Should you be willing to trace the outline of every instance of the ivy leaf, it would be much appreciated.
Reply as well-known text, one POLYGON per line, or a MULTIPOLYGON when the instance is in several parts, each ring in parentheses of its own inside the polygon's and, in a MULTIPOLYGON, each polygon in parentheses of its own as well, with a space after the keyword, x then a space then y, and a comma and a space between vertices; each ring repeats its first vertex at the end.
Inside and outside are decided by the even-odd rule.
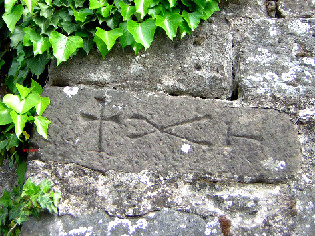
POLYGON ((28 9, 31 14, 33 13, 35 5, 37 4, 38 0, 24 0, 24 2, 25 2, 28 9))
POLYGON ((24 184, 25 178, 25 174, 27 170, 27 165, 25 161, 23 161, 19 163, 16 171, 18 178, 18 184, 22 186, 23 182, 24 184))
POLYGON ((200 8, 199 12, 202 14, 202 19, 205 20, 209 19, 210 16, 216 11, 220 11, 218 4, 219 3, 213 0, 209 0, 211 1, 207 1, 205 6, 204 8, 200 8))
POLYGON ((7 151, 13 147, 18 147, 20 143, 18 137, 17 138, 16 134, 10 134, 7 138, 7 143, 6 147, 7 151))
POLYGON ((47 97, 41 97, 41 98, 40 102, 36 105, 36 111, 38 115, 42 115, 45 110, 50 103, 50 99, 47 97))
POLYGON ((22 42, 24 34, 23 29, 22 27, 18 26, 16 26, 14 32, 11 36, 10 39, 11 39, 11 43, 10 46, 14 48, 15 47, 17 47, 20 42, 22 42))
POLYGON ((20 114, 23 114, 27 112, 32 108, 36 106, 40 101, 40 97, 39 94, 35 93, 30 93, 26 98, 26 99, 21 100, 19 96, 18 95, 8 94, 3 97, 3 101, 5 104, 7 106, 20 114))
POLYGON ((170 4, 170 7, 174 7, 176 5, 176 1, 178 0, 168 0, 170 4))
POLYGON ((22 192, 21 197, 28 196, 36 195, 41 191, 40 186, 35 185, 30 179, 27 179, 27 180, 24 185, 23 187, 23 191, 22 192))
POLYGON ((40 15, 46 18, 50 18, 51 17, 53 13, 53 9, 46 4, 42 3, 38 3, 38 4, 40 8, 40 15))
POLYGON ((5 190, 4 190, 1 198, 0 199, 0 205, 2 205, 4 207, 12 207, 13 203, 12 205, 11 193, 5 190))
POLYGON ((143 23, 138 23, 132 20, 129 20, 127 23, 127 27, 128 31, 132 34, 136 42, 142 44, 146 49, 149 48, 153 40, 156 27, 155 20, 151 19, 149 19, 142 22, 143 23))
POLYGON ((124 22, 120 24, 119 27, 122 30, 123 34, 119 39, 121 45, 123 49, 123 51, 125 47, 129 45, 131 46, 135 41, 133 37, 130 33, 127 28, 127 24, 128 23, 124 22))
POLYGON ((57 213, 57 210, 50 198, 51 197, 47 194, 43 194, 45 195, 40 195, 37 200, 41 207, 41 208, 46 209, 51 213, 57 213))
POLYGON ((2 17, 5 22, 6 23, 9 30, 13 33, 15 28, 16 23, 19 21, 23 13, 23 6, 21 5, 17 5, 16 7, 15 5, 10 13, 4 13, 2 17))
POLYGON ((15 125, 15 132, 18 138, 22 133, 26 123, 28 120, 28 116, 26 115, 22 115, 18 114, 14 111, 11 111, 10 113, 12 120, 15 125))
POLYGON ((46 139, 47 139, 47 135, 48 125, 52 122, 50 121, 45 117, 39 116, 35 116, 35 118, 34 122, 37 128, 37 132, 41 135, 46 139))
POLYGON ((187 22, 185 21, 184 20, 180 26, 179 25, 181 37, 182 38, 187 34, 189 34, 189 36, 192 32, 191 28, 189 27, 187 22))
POLYGON ((100 8, 102 9, 98 9, 98 13, 99 11, 100 13, 102 16, 102 17, 106 18, 109 17, 110 13, 111 9, 112 11, 113 5, 109 5, 109 4, 105 7, 100 8))
POLYGON ((95 35, 94 39, 92 40, 96 43, 97 47, 103 58, 104 60, 105 58, 105 57, 109 52, 107 48, 107 45, 105 43, 102 39, 95 35))
POLYGON ((180 25, 182 21, 182 17, 177 13, 169 13, 164 16, 157 15, 156 18, 156 25, 164 29, 166 33, 171 40, 173 40, 174 37, 176 37, 177 30, 180 25))
POLYGON ((104 41, 107 47, 107 49, 109 52, 114 45, 116 40, 116 39, 122 35, 123 35, 123 31, 119 28, 114 29, 109 31, 106 31, 98 27, 96 27, 97 30, 95 36, 99 37, 100 39, 104 41))
POLYGON ((123 16, 123 20, 125 21, 129 20, 129 19, 136 11, 136 10, 135 6, 131 6, 127 4, 122 1, 121 2, 120 0, 119 5, 121 9, 121 15, 123 16))
POLYGON ((12 121, 10 114, 11 109, 10 109, 7 107, 1 102, 0 103, 0 125, 5 125, 13 122, 12 121))
POLYGON ((192 31, 199 25, 200 21, 201 17, 202 19, 202 14, 199 12, 187 13, 189 12, 183 11, 182 15, 184 19, 185 19, 188 24, 188 25, 192 30, 192 31))
POLYGON ((52 2, 52 0, 45 0, 46 4, 50 6, 52 2))
POLYGON ((34 57, 28 58, 26 61, 28 67, 31 71, 31 72, 37 76, 41 75, 45 69, 45 68, 47 64, 50 60, 50 59, 46 53, 40 55, 38 55, 34 57))
POLYGON ((51 193, 50 194, 53 199, 53 202, 55 206, 57 206, 59 202, 60 199, 62 198, 61 193, 51 191, 51 193))
POLYGON ((107 1, 105 0, 90 0, 89 3, 89 9, 97 9, 102 7, 106 5, 107 3, 107 1))
POLYGON ((79 10, 81 11, 77 11, 73 9, 73 13, 76 21, 85 22, 87 16, 89 15, 93 15, 93 11, 89 9, 85 8, 81 9, 79 10))
POLYGON ((7 13, 11 12, 12 7, 14 6, 17 1, 18 0, 6 0, 4 1, 5 3, 5 12, 7 13))
POLYGON ((142 20, 147 13, 148 13, 148 9, 153 2, 153 0, 135 0, 134 3, 135 1, 136 12, 140 13, 141 14, 141 18, 142 20))
POLYGON ((208 0, 195 0, 192 2, 194 2, 201 8, 205 8, 207 1, 210 1, 208 0))
POLYGON ((53 31, 49 36, 50 43, 52 44, 53 50, 53 54, 57 59, 57 65, 64 61, 67 61, 72 54, 79 48, 83 47, 83 39, 79 36, 70 36, 68 37, 55 31, 53 31))
POLYGON ((17 83, 16 86, 18 90, 22 100, 23 99, 33 90, 30 88, 28 88, 21 85, 17 83))
POLYGON ((47 179, 44 179, 40 184, 41 191, 44 193, 46 193, 51 189, 52 185, 47 179))
POLYGON ((34 93, 38 93, 39 95, 41 94, 43 90, 39 83, 38 83, 32 79, 31 82, 31 86, 33 94, 34 93))

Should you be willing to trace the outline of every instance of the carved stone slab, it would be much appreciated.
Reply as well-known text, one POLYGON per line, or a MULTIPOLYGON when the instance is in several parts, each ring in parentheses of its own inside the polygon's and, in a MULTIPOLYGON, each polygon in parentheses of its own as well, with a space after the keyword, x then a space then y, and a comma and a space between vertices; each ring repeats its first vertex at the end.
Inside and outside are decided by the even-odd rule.
POLYGON ((33 140, 33 146, 41 150, 32 158, 69 163, 73 162, 94 169, 102 171, 113 170, 125 172, 139 172, 143 170, 155 171, 159 173, 194 174, 223 179, 230 178, 242 181, 279 181, 291 176, 298 165, 299 151, 295 127, 290 123, 288 116, 273 110, 229 107, 229 103, 185 97, 175 97, 159 94, 132 93, 124 91, 99 89, 67 87, 49 87, 45 92, 50 98, 52 104, 45 114, 52 122, 49 131, 49 137, 48 141, 36 136, 33 140))

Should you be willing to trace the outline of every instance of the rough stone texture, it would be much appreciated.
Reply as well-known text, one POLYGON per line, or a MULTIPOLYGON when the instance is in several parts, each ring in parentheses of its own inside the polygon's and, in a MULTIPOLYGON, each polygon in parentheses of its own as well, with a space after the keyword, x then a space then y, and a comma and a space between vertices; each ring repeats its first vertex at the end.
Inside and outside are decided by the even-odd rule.
POLYGON ((315 63, 314 54, 315 50, 314 27, 314 19, 281 20, 267 19, 248 20, 240 18, 232 22, 237 32, 234 38, 236 61, 234 66, 236 78, 239 83, 239 93, 243 100, 255 106, 276 108, 287 112, 296 113, 301 110, 314 106, 315 90, 315 63))
POLYGON ((223 16, 227 18, 241 17, 252 18, 258 18, 265 17, 267 16, 266 1, 264 0, 221 0, 220 7, 221 11, 215 14, 214 16, 223 16))
POLYGON ((47 216, 42 217, 40 221, 29 224, 24 228, 25 231, 20 235, 27 236, 48 235, 52 236, 81 235, 145 235, 149 236, 158 235, 170 236, 175 235, 211 235, 221 231, 219 227, 219 222, 217 218, 211 217, 204 219, 199 216, 192 214, 183 213, 167 209, 163 209, 162 211, 150 213, 144 217, 138 218, 121 219, 108 216, 106 213, 99 213, 85 214, 79 217, 75 218, 68 216, 59 217, 47 216))
MULTIPOLYGON (((238 111, 245 110, 264 111, 268 114, 276 114, 271 109, 276 109, 283 118, 284 112, 290 115, 290 121, 286 118, 288 126, 298 127, 298 139, 301 146, 301 160, 293 178, 283 182, 271 183, 252 183, 245 178, 217 178, 194 174, 183 174, 169 172, 165 174, 154 171, 154 164, 151 171, 125 172, 117 170, 97 171, 74 163, 68 158, 68 163, 62 162, 72 155, 71 151, 64 150, 64 156, 59 156, 55 150, 55 161, 48 161, 43 157, 29 161, 28 175, 37 183, 46 177, 53 182, 55 190, 62 192, 63 200, 59 207, 59 216, 30 221, 23 226, 24 235, 46 235, 63 232, 59 235, 123 235, 195 235, 187 231, 189 226, 201 235, 305 235, 313 236, 315 231, 314 214, 315 137, 314 82, 314 19, 308 18, 313 7, 313 1, 278 0, 274 10, 263 0, 230 0, 228 4, 221 0, 224 9, 213 17, 204 27, 218 26, 215 34, 230 35, 234 38, 225 55, 231 55, 231 61, 224 62, 228 67, 223 71, 232 71, 232 80, 225 81, 233 87, 232 95, 233 102, 200 100, 201 104, 213 103, 223 107, 221 111, 215 110, 223 120, 234 112, 223 112, 230 109, 238 111), (156 220, 148 219, 152 212, 156 213, 156 220), (254 106, 270 109, 248 109, 254 106), (145 231, 142 227, 145 220, 148 224, 145 231), (107 230, 109 225, 113 225, 111 234, 107 230), (271 17, 281 17, 276 20, 271 17), (105 224, 99 224, 100 219, 105 224)), ((87 99, 82 101, 86 120, 98 118, 101 106, 87 99)), ((71 150, 80 143, 76 136, 67 136, 67 134, 82 133, 83 126, 75 130, 59 129, 66 143, 71 150)), ((130 131, 135 137, 152 126, 136 123, 132 126, 128 122, 128 127, 133 127, 130 131)), ((145 82, 141 89, 152 91, 163 91, 175 94, 174 90, 167 90, 165 86, 149 85, 145 82)), ((122 82, 114 81, 119 90, 123 89, 136 90, 130 84, 135 82, 126 83, 127 78, 122 78, 122 82)), ((55 84, 63 87, 67 85, 85 87, 87 83, 83 86, 71 84, 71 74, 65 66, 58 69, 69 76, 69 84, 61 82, 55 84)), ((121 96, 121 103, 114 104, 118 113, 133 109, 121 106, 126 100, 127 93, 121 96)), ((82 62, 87 73, 84 77, 88 77, 96 73, 88 68, 89 62, 82 62)), ((139 108, 145 96, 154 98, 154 94, 144 96, 142 92, 141 99, 134 104, 133 108, 139 108)), ((61 100, 62 88, 46 88, 47 93, 55 89, 60 91, 54 96, 61 100)), ((204 137, 204 129, 201 129, 201 136, 193 136, 194 131, 186 134, 195 139, 204 137)), ((169 97, 170 100, 187 101, 193 98, 169 97)), ((74 110, 78 115, 78 110, 65 104, 63 109, 74 110)), ((213 90, 209 87, 207 91, 213 91, 226 85, 216 85, 213 90)), ((101 70, 104 64, 93 58, 101 70)), ((166 108, 162 105, 156 110, 163 113, 166 108)), ((113 87, 113 82, 105 83, 109 90, 113 87)), ((81 90, 69 100, 77 100, 81 90)), ((193 45, 194 34, 192 39, 187 37, 186 41, 193 45)), ((169 41, 158 39, 160 43, 168 45, 169 41)), ((189 118, 197 108, 186 114, 189 118)), ((79 68, 80 64, 73 64, 71 68, 79 68)), ((97 92, 93 95, 103 99, 104 92, 99 97, 97 92)), ((137 110, 152 110, 149 106, 137 110)), ((120 144, 121 139, 114 143, 116 147, 120 144)), ((89 133, 89 129, 85 129, 87 135, 97 135, 89 133)), ((99 87, 93 82, 95 92, 99 87)), ((60 127, 70 127, 70 122, 60 127)), ((110 129, 115 134, 120 135, 118 131, 110 129)), ((170 114, 177 112, 171 107, 170 114)), ((120 129, 122 125, 112 122, 120 129)), ((96 127, 91 124, 90 128, 95 131, 96 127)), ((74 120, 82 119, 79 114, 74 120)), ((212 129, 212 133, 222 130, 212 129)), ((210 36, 204 41, 213 40, 210 36)), ((51 76, 55 73, 60 73, 54 69, 51 76)), ((86 150, 79 149, 83 155, 86 150)), ((70 88, 65 89, 71 95, 70 88)), ((163 125, 163 119, 157 125, 163 125)), ((148 57, 155 57, 150 53, 148 57)), ((98 99, 101 103, 106 101, 98 99)), ((217 143, 221 141, 213 139, 217 143)))
POLYGON ((281 16, 286 18, 290 17, 305 18, 314 17, 315 15, 315 1, 313 0, 293 0, 295 1, 289 0, 278 0, 278 8, 281 15, 281 16))
POLYGON ((52 105, 45 114, 52 122, 49 131, 49 137, 47 141, 40 137, 33 141, 41 151, 34 154, 36 159, 75 163, 100 171, 116 170, 130 173, 145 170, 155 171, 159 173, 174 172, 180 174, 192 173, 213 176, 217 178, 236 178, 240 181, 272 181, 279 181, 291 176, 299 163, 299 148, 296 131, 289 121, 289 116, 270 110, 265 110, 228 107, 228 103, 185 97, 173 97, 160 94, 135 93, 117 90, 78 88, 77 94, 70 97, 65 93, 66 89, 57 87, 46 89, 45 93, 51 100, 52 105))
POLYGON ((57 69, 53 62, 50 72, 50 83, 54 85, 60 86, 80 84, 97 85, 115 88, 121 88, 135 90, 163 91, 173 94, 187 94, 198 97, 217 98, 225 99, 231 96, 233 87, 232 80, 232 69, 231 64, 232 50, 232 35, 226 22, 216 17, 211 23, 205 22, 194 32, 192 37, 186 37, 182 40, 177 38, 173 42, 161 33, 156 39, 148 51, 142 51, 135 57, 133 52, 122 53, 122 49, 117 47, 102 61, 100 54, 95 51, 85 58, 77 57, 70 61, 61 65, 57 69))
MULTIPOLYGON (((37 183, 44 178, 50 179, 54 184, 54 191, 62 191, 63 200, 59 206, 59 215, 71 215, 75 217, 74 222, 83 218, 85 213, 102 212, 121 218, 136 216, 142 219, 152 212, 162 211, 166 207, 178 211, 194 214, 205 219, 212 219, 211 228, 217 224, 218 217, 224 216, 231 221, 231 232, 236 235, 244 235, 248 230, 250 235, 267 233, 267 235, 275 235, 279 232, 283 235, 292 231, 296 224, 295 219, 298 210, 294 206, 296 199, 291 193, 290 187, 285 184, 274 185, 258 183, 253 185, 234 182, 214 182, 191 175, 187 175, 180 178, 173 176, 163 177, 152 172, 144 171, 140 173, 121 173, 114 171, 110 171, 103 174, 90 169, 73 164, 60 164, 52 162, 30 161, 29 166, 30 177, 37 183)), ((49 235, 41 230, 49 230, 50 226, 46 226, 42 229, 42 225, 47 225, 49 221, 43 221, 38 235, 49 235)), ((35 231, 31 222, 24 229, 28 236, 35 231)), ((57 231, 64 224, 50 223, 57 231)), ((70 227, 64 227, 69 231, 78 228, 76 222, 70 227)), ((176 220, 177 227, 188 222, 185 217, 180 223, 176 220)), ((205 235, 222 235, 220 230, 205 235)), ((157 223, 162 230, 166 225, 157 223)), ((89 224, 80 225, 87 228, 89 224)), ((173 236, 182 234, 169 234, 173 236)), ((122 235, 117 233, 112 235, 122 235)))
POLYGON ((9 191, 10 191, 14 188, 13 187, 17 185, 17 180, 16 169, 14 166, 11 168, 9 168, 9 163, 10 161, 6 159, 7 160, 4 160, 3 164, 0 168, 1 172, 0 170, 0 197, 1 197, 4 190, 9 191))

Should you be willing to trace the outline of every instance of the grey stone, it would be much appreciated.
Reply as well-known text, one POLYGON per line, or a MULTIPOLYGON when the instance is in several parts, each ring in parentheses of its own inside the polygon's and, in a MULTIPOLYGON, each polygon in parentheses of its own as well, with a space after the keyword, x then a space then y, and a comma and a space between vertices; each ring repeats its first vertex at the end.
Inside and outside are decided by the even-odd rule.
POLYGON ((144 217, 138 217, 126 219, 122 219, 110 217, 105 213, 100 212, 82 215, 77 217, 66 216, 60 217, 44 216, 38 221, 32 220, 23 226, 21 236, 44 236, 49 235, 53 236, 80 235, 110 235, 114 236, 129 235, 146 235, 150 236, 154 235, 161 236, 188 235, 186 236, 203 235, 223 235, 219 226, 218 218, 212 217, 205 220, 199 216, 194 215, 167 209, 161 210, 163 211, 153 212, 144 217))
POLYGON ((4 190, 9 191, 10 191, 14 188, 13 187, 17 185, 17 178, 16 169, 14 166, 11 168, 9 168, 9 164, 10 160, 5 159, 2 166, 0 166, 0 199, 2 195, 4 190))
POLYGON ((315 49, 314 28, 314 19, 281 20, 271 19, 259 19, 255 20, 243 19, 238 19, 233 21, 233 25, 237 30, 234 43, 235 47, 236 62, 234 67, 236 78, 239 82, 240 96, 243 100, 254 106, 275 108, 284 111, 296 114, 300 108, 301 110, 309 108, 314 104, 315 92, 315 64, 314 53, 315 49))
POLYGON ((314 0, 278 0, 278 8, 281 15, 283 17, 290 18, 288 17, 301 18, 314 17, 315 15, 315 4, 314 0))
POLYGON ((214 16, 224 16, 228 18, 242 17, 249 18, 253 18, 251 19, 258 18, 267 17, 266 1, 264 0, 221 0, 220 4, 219 4, 221 11, 215 14, 214 16))
MULTIPOLYGON (((229 219, 232 226, 232 234, 243 235, 252 231, 252 235, 266 232, 271 235, 280 235, 275 232, 283 232, 287 234, 292 231, 292 227, 285 227, 295 221, 296 214, 300 214, 297 206, 297 213, 292 203, 299 201, 291 195, 291 188, 286 183, 274 185, 260 183, 248 184, 233 182, 215 182, 192 175, 180 177, 173 175, 165 177, 152 172, 145 171, 138 173, 125 173, 113 171, 102 173, 74 164, 66 164, 49 161, 45 162, 37 161, 29 161, 29 176, 37 184, 46 177, 52 182, 54 190, 62 193, 63 199, 59 206, 59 218, 51 218, 39 227, 40 231, 49 229, 51 227, 57 228, 64 215, 70 215, 93 222, 93 217, 87 215, 103 212, 109 215, 123 219, 133 219, 130 217, 137 217, 137 219, 144 219, 153 212, 161 211, 165 208, 183 212, 182 217, 182 223, 175 223, 180 225, 185 224, 185 219, 190 218, 193 214, 206 220, 208 227, 216 229, 218 217, 224 216, 229 219)), ((157 225, 160 230, 169 229, 166 223, 157 225)), ((37 228, 32 224, 26 223, 27 228, 37 228)), ((209 234, 215 234, 214 230, 207 229, 209 234)), ((215 231, 220 234, 220 229, 215 231)))
POLYGON ((34 157, 46 161, 73 162, 96 170, 105 171, 112 170, 137 173, 143 170, 155 171, 159 173, 195 174, 206 175, 210 178, 235 179, 242 181, 281 181, 293 175, 299 163, 299 148, 295 128, 290 122, 288 116, 272 110, 265 110, 228 107, 229 103, 185 97, 175 97, 159 94, 136 93, 108 89, 72 88, 48 87, 44 93, 51 98, 51 105, 45 114, 52 122, 50 126, 48 140, 38 137, 33 139, 34 147, 39 148, 39 152, 34 153, 34 157), (76 90, 77 94, 69 97, 69 89, 76 90))
POLYGON ((225 99, 231 96, 233 87, 232 80, 232 66, 231 62, 232 52, 232 34, 229 30, 228 24, 224 20, 217 18, 213 18, 213 23, 205 22, 196 29, 192 36, 186 36, 181 40, 177 37, 173 42, 167 38, 164 34, 158 34, 155 40, 148 51, 142 51, 136 56, 131 52, 126 49, 124 54, 120 47, 116 47, 103 61, 100 54, 95 51, 83 59, 82 57, 78 56, 56 68, 53 62, 49 75, 51 84, 61 86, 80 84, 97 85, 115 88, 121 88, 139 91, 143 90, 154 91, 164 91, 171 94, 187 94, 199 97, 221 98, 225 99))

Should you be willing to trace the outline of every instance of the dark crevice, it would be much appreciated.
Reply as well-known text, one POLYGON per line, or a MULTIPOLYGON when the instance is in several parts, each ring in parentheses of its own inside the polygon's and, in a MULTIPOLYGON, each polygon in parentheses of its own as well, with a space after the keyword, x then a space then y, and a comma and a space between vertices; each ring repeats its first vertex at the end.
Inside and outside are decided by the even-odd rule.
POLYGON ((240 83, 236 82, 233 91, 232 89, 232 94, 230 98, 231 102, 232 101, 238 100, 239 96, 239 84, 240 83))
POLYGON ((267 0, 266 3, 267 12, 269 17, 274 18, 285 18, 285 17, 282 13, 279 8, 279 1, 277 0, 267 0))

